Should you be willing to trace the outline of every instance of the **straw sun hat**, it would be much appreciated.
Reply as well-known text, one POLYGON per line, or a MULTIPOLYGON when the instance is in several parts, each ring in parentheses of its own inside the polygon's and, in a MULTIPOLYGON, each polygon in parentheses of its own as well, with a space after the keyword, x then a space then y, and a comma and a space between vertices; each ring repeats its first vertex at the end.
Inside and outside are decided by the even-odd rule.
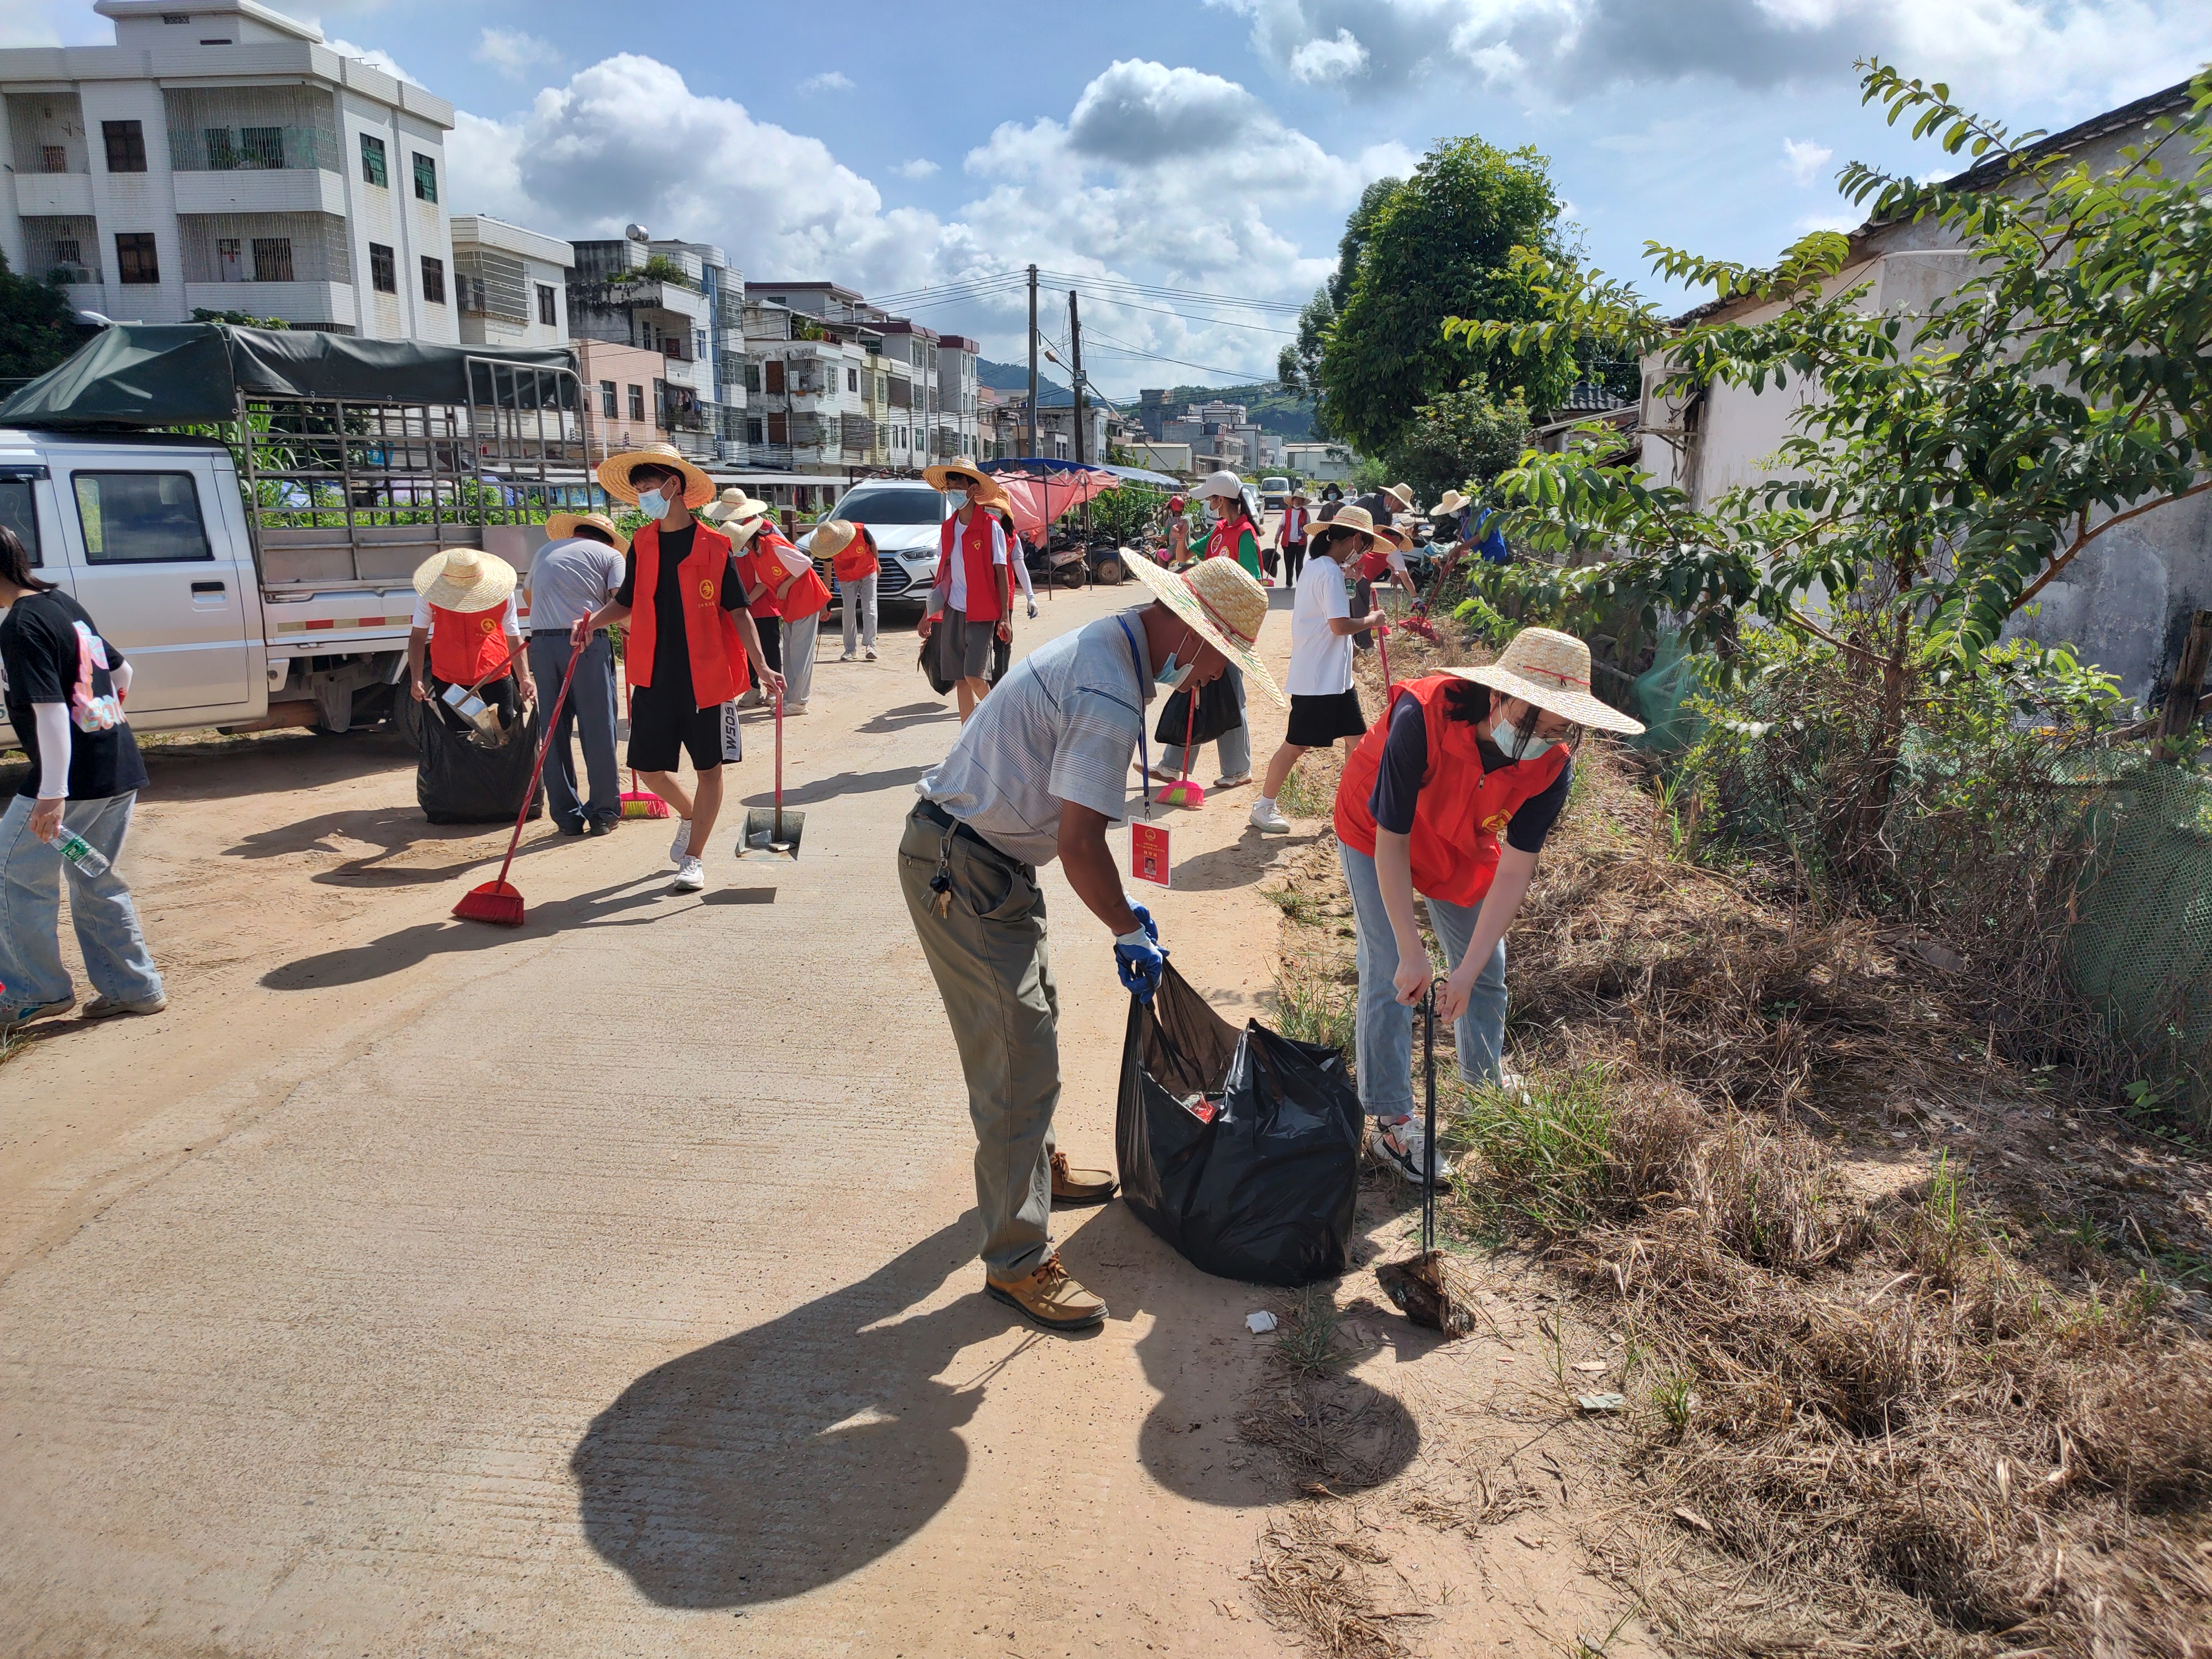
POLYGON ((549 542, 573 538, 581 526, 588 526, 598 529, 608 536, 617 550, 628 551, 629 540, 606 514, 597 512, 580 514, 563 512, 550 515, 544 527, 549 542))
POLYGON ((701 516, 712 523, 725 524, 732 520, 758 517, 772 510, 772 504, 751 496, 742 486, 729 486, 721 489, 715 500, 702 509, 701 516))
POLYGON ((941 492, 958 489, 966 490, 974 504, 988 507, 1006 505, 1008 499, 1003 489, 993 478, 971 466, 958 464, 940 464, 923 469, 922 477, 931 487, 941 492))
POLYGON ((635 506, 640 492, 628 482, 633 467, 649 463, 680 472, 685 480, 684 506, 696 509, 715 497, 716 489, 710 477, 670 444, 661 443, 613 455, 602 461, 597 470, 597 479, 611 497, 626 505, 635 506))
POLYGON ((1332 518, 1315 526, 1313 533, 1318 536, 1331 531, 1349 531, 1356 533, 1371 546, 1387 543, 1389 539, 1386 533, 1376 531, 1368 510, 1356 506, 1340 507, 1332 518))
POLYGON ((1645 726, 1590 695, 1591 658, 1583 641, 1553 629, 1531 627, 1516 635, 1494 664, 1483 666, 1452 666, 1443 672, 1495 689, 1586 727, 1629 735, 1642 733, 1645 726))
POLYGON ((840 520, 830 520, 818 524, 808 539, 808 550, 812 557, 819 559, 831 558, 844 551, 854 540, 858 532, 854 522, 840 520))
POLYGON ((1287 700, 1255 652, 1257 635, 1269 610, 1267 594, 1257 580, 1231 558, 1206 559, 1182 574, 1168 570, 1139 550, 1123 550, 1127 571, 1211 644, 1229 658, 1247 677, 1256 679, 1279 706, 1287 706, 1287 700))
POLYGON ((413 574, 412 583, 416 593, 434 607, 463 614, 489 611, 505 604, 515 590, 519 578, 513 566, 495 556, 465 548, 453 548, 424 561, 413 574))
POLYGON ((1469 504, 1468 498, 1456 489, 1447 491, 1431 509, 1427 516, 1432 520, 1450 515, 1469 504))
POLYGON ((1410 513, 1415 510, 1414 498, 1410 485, 1402 483, 1385 487, 1380 493, 1396 501, 1403 510, 1410 513))

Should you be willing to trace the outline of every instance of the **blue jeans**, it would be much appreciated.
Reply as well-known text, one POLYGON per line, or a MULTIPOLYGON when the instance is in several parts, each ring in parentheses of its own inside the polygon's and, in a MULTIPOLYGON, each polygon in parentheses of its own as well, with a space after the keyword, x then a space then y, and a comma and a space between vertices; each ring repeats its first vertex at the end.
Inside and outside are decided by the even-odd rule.
MULTIPOLYGON (((579 659, 561 719, 545 738, 548 747, 544 769, 548 809, 556 823, 574 830, 587 817, 604 825, 621 817, 620 783, 615 743, 616 703, 613 658, 607 633, 596 633, 579 659), (589 794, 588 805, 579 800, 571 734, 580 735, 589 794)), ((532 634, 528 645, 529 663, 542 708, 550 710, 568 667, 573 645, 568 635, 548 630, 532 634)))
MULTIPOLYGON (((1385 909, 1373 858, 1339 841, 1339 854, 1353 902, 1357 936, 1358 1004, 1356 1018, 1356 1054, 1358 1093, 1368 1115, 1395 1120, 1415 1110, 1412 1075, 1417 1010, 1399 1004, 1393 982, 1399 959, 1395 935, 1385 909)), ((1504 947, 1502 939, 1475 981, 1467 1009, 1455 1025, 1460 1076, 1468 1082, 1495 1081, 1500 1073, 1507 998, 1504 947)), ((1460 906, 1431 898, 1426 900, 1431 922, 1452 968, 1463 959, 1475 929, 1481 906, 1460 906)))
POLYGON ((75 988, 59 951, 59 898, 63 870, 68 869, 72 923, 93 985, 98 994, 131 1005, 161 997, 163 983, 150 958, 129 889, 117 869, 135 800, 135 792, 112 797, 72 800, 64 806, 64 823, 110 860, 110 869, 98 878, 86 878, 52 847, 30 833, 33 799, 15 795, 0 815, 0 1023, 6 1023, 18 1010, 68 1000, 75 988))
MULTIPOLYGON (((1217 743, 1222 777, 1237 777, 1249 775, 1251 769, 1251 745, 1249 722, 1242 721, 1235 727, 1221 734, 1217 743)), ((1158 769, 1163 773, 1179 774, 1186 763, 1187 750, 1181 744, 1168 744, 1162 749, 1158 769)), ((1245 691, 1241 673, 1231 665, 1224 672, 1235 690, 1240 712, 1246 708, 1245 691)))

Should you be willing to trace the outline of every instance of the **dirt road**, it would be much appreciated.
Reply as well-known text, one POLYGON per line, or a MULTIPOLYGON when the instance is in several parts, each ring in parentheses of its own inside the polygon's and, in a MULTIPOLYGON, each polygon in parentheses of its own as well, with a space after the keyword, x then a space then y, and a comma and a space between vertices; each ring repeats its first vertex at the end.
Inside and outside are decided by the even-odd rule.
MULTIPOLYGON (((957 731, 895 632, 878 665, 821 664, 811 714, 789 726, 793 799, 810 814, 801 862, 733 862, 719 831, 703 896, 670 896, 662 823, 578 842, 533 825, 516 872, 531 922, 514 933, 447 919, 505 837, 422 823, 408 755, 385 736, 273 738, 161 755, 127 860, 173 1005, 156 1020, 49 1027, 0 1077, 0 1648, 12 1654, 934 1654, 1279 1650, 1237 1596, 1265 1504, 1283 1490, 1232 1433, 1260 1357, 1242 1322, 1256 1293, 1190 1270, 1116 1206, 1059 1218, 1068 1262, 1114 1309, 1090 1340, 1042 1338, 977 1294, 965 1100, 948 1031, 896 888, 891 852, 914 784, 957 731)), ((1176 823, 1177 890, 1152 902, 1181 968, 1225 1010, 1255 1007, 1269 983, 1276 919, 1257 878, 1309 838, 1264 844, 1243 832, 1244 791, 1176 823)), ((1049 872, 1067 1079, 1061 1143, 1081 1161, 1111 1163, 1112 1097, 1124 1012, 1107 938, 1049 872)), ((1127 589, 1048 599, 1024 648, 1135 599, 1127 589)), ((754 721, 739 793, 765 791, 768 726, 754 721)), ((1282 716, 1254 705, 1262 762, 1282 716)))

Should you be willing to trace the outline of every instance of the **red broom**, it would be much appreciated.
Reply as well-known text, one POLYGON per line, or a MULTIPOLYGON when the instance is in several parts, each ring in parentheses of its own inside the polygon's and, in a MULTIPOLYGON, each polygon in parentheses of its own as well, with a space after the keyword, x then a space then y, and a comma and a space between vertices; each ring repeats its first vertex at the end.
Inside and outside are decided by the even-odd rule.
POLYGON ((556 726, 585 645, 576 644, 554 706, 541 727, 540 749, 498 878, 470 890, 456 904, 452 914, 459 918, 520 927, 525 921, 525 902, 519 890, 506 881, 531 806, 536 796, 550 745, 545 738, 556 726))
MULTIPOLYGON (((620 796, 620 816, 624 818, 649 818, 664 819, 672 815, 672 807, 656 794, 639 789, 636 769, 630 769, 631 789, 620 796)), ((632 717, 633 700, 625 669, 623 675, 624 711, 626 722, 632 717)))
POLYGON ((1190 779, 1188 775, 1192 752, 1191 737, 1194 732, 1194 719, 1197 697, 1195 688, 1188 690, 1188 711, 1182 775, 1175 781, 1166 786, 1155 799, 1156 804, 1197 808, 1204 805, 1205 793, 1203 787, 1190 779))

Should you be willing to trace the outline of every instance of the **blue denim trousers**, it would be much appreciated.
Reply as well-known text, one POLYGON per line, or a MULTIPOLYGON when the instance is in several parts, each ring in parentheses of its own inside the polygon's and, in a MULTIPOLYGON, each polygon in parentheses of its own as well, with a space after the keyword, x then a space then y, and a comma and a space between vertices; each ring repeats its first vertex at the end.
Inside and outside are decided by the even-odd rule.
MULTIPOLYGON (((615 667, 609 635, 602 630, 595 634, 575 664, 574 677, 558 722, 544 737, 548 747, 543 773, 549 811, 556 823, 573 830, 586 818, 610 824, 621 817, 620 775, 617 761, 615 667), (580 736, 588 800, 580 799, 572 738, 580 736)), ((550 710, 568 668, 573 645, 567 635, 543 629, 532 635, 526 649, 541 707, 550 710)))
MULTIPOLYGON (((1356 1058, 1359 1097, 1368 1115, 1393 1121, 1415 1110, 1413 1077, 1415 1027, 1421 1011, 1398 1003, 1393 981, 1399 959, 1395 935, 1384 906, 1373 858, 1339 841, 1340 860, 1353 901, 1357 938, 1358 1005, 1356 1017, 1356 1058)), ((1454 1026, 1460 1075, 1467 1082, 1495 1081, 1500 1074, 1507 998, 1504 947, 1502 939, 1476 980, 1466 1010, 1454 1026)), ((1461 906, 1431 898, 1426 902, 1431 925, 1445 953, 1448 967, 1456 967, 1469 947, 1481 906, 1461 906)))
MULTIPOLYGON (((1251 771, 1251 744, 1249 722, 1242 721, 1236 726, 1221 734, 1217 742, 1221 777, 1237 777, 1251 771)), ((1184 767, 1188 752, 1181 744, 1167 744, 1161 750, 1158 770, 1169 774, 1179 774, 1184 767)), ((1233 665, 1224 672, 1234 688, 1240 712, 1246 708, 1245 690, 1241 673, 1233 665)))
POLYGON ((110 869, 98 878, 86 878, 28 828, 34 800, 17 794, 0 814, 0 1021, 21 1009, 66 1000, 75 988, 59 951, 59 901, 63 871, 68 871, 72 923, 93 986, 98 994, 124 1003, 144 1002, 162 994, 162 981, 151 960, 129 889, 117 869, 136 799, 134 792, 112 797, 69 801, 63 822, 110 860, 110 869))

